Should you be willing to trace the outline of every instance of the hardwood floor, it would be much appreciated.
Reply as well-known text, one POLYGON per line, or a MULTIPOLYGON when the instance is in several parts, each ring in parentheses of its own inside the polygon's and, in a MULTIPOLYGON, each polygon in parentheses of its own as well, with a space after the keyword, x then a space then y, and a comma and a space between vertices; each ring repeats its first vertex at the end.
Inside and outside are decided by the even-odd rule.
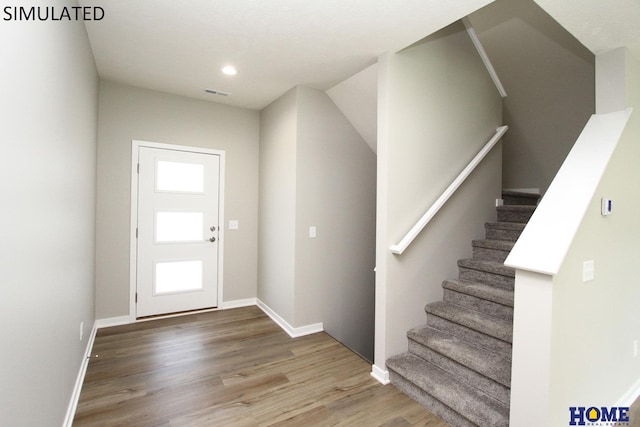
POLYGON ((369 375, 371 365, 324 333, 291 339, 256 306, 151 321, 98 330, 74 421, 74 426, 377 426, 419 426, 444 427, 448 425, 390 385, 382 386, 369 375))

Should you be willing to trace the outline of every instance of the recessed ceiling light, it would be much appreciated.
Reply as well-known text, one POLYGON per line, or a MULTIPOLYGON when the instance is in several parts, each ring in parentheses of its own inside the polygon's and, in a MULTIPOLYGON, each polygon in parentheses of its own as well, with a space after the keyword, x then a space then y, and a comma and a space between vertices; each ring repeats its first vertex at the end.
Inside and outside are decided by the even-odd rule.
POLYGON ((222 71, 224 74, 232 76, 237 74, 237 71, 234 66, 228 65, 222 68, 222 71))

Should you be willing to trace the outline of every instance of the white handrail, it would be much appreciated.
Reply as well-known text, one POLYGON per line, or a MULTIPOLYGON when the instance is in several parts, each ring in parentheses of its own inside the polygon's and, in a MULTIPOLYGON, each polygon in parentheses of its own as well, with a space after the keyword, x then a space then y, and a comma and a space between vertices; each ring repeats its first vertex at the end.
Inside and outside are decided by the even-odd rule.
POLYGON ((502 137, 507 130, 509 126, 502 126, 497 129, 494 135, 448 187, 403 238, 399 243, 390 247, 391 252, 398 255, 402 254, 406 249, 455 192, 502 137))
POLYGON ((506 91, 500 80, 498 75, 490 60, 488 55, 485 50, 470 22, 468 18, 463 18, 462 21, 465 27, 470 38, 482 60, 498 91, 502 98, 508 97, 506 91))

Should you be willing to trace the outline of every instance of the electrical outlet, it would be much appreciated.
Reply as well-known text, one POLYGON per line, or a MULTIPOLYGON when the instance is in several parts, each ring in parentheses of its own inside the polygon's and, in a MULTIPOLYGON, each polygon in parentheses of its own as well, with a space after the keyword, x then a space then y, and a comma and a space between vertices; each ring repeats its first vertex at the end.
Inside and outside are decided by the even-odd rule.
POLYGON ((83 332, 84 328, 83 321, 81 321, 80 324, 80 341, 84 340, 83 339, 83 332))
POLYGON ((309 229, 309 237, 311 238, 315 238, 317 235, 317 231, 315 226, 310 226, 309 229))

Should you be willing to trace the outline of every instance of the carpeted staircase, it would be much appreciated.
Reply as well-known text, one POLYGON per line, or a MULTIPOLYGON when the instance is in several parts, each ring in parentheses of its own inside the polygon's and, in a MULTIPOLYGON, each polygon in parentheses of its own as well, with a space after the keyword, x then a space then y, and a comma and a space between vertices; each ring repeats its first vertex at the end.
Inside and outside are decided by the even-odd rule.
POLYGON ((409 342, 407 353, 388 359, 386 364, 394 385, 453 426, 508 426, 509 416, 513 307, 514 269, 506 267, 503 263, 536 207, 539 195, 503 191, 504 205, 497 207, 497 223, 485 223, 486 239, 473 241, 473 258, 458 260, 459 278, 443 281, 444 299, 425 306, 427 321, 425 326, 410 330, 407 334, 409 342))

